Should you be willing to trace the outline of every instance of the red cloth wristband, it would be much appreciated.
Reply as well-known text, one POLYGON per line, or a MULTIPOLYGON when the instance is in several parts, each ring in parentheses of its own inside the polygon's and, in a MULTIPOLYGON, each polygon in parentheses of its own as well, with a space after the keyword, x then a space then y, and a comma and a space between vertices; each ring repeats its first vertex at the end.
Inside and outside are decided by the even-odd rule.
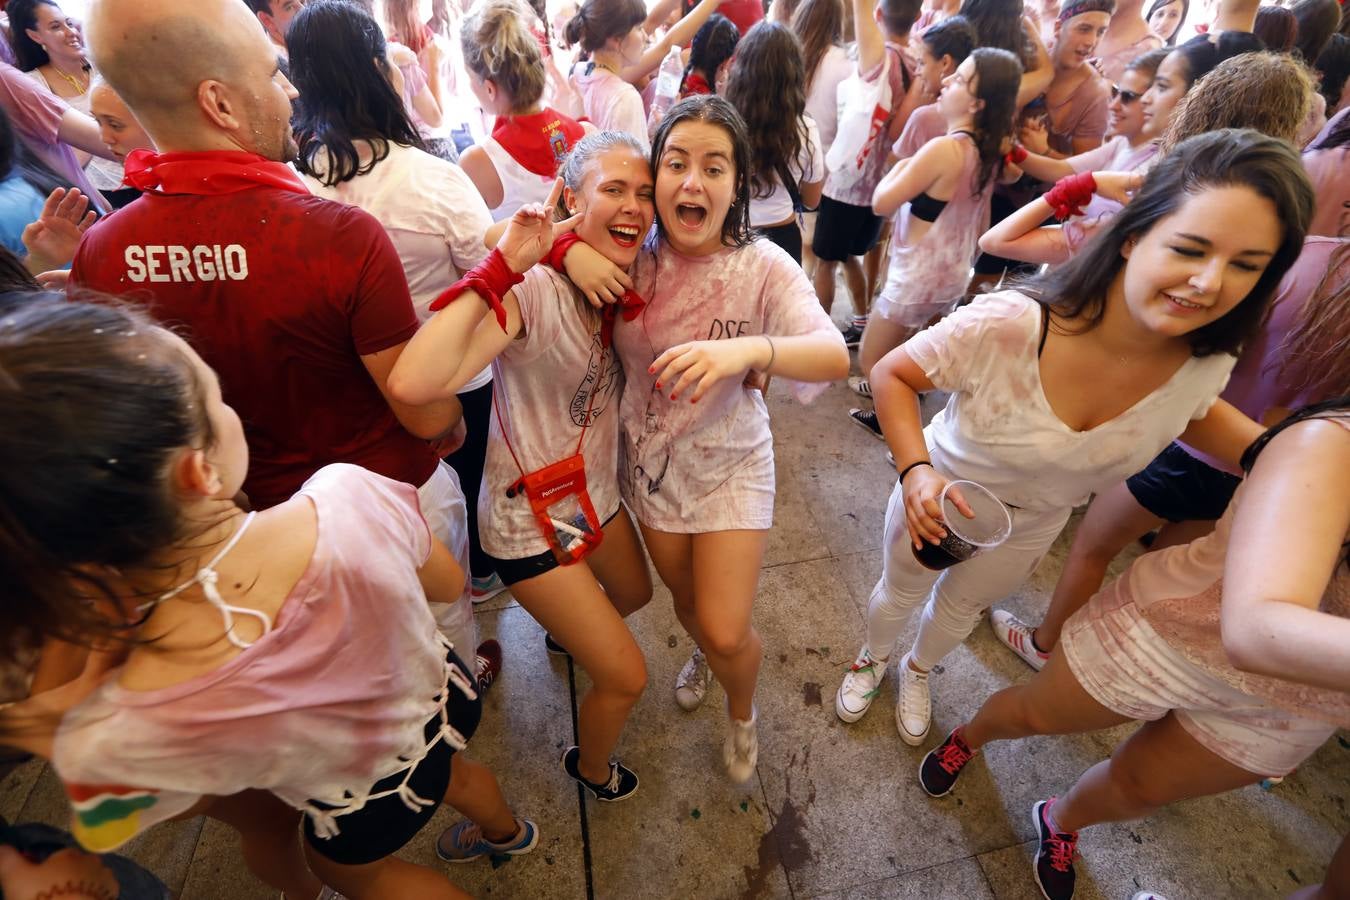
POLYGON ((503 332, 507 330, 506 312, 500 299, 510 288, 524 280, 524 276, 512 271, 499 249, 494 249, 483 261, 465 273, 463 277, 440 294, 430 305, 429 310, 434 311, 442 309, 467 290, 473 290, 490 306, 503 332))
POLYGON ((582 240, 574 231, 566 231, 556 237, 551 248, 544 261, 558 272, 565 274, 564 259, 567 252, 572 246, 582 240))
POLYGON ((1062 221, 1073 216, 1082 215, 1084 206, 1089 203, 1096 191, 1096 181, 1091 171, 1063 177, 1043 196, 1057 218, 1062 221))
POLYGON ((1006 162, 1012 165, 1020 165, 1030 155, 1024 146, 1015 143, 1005 158, 1006 162))

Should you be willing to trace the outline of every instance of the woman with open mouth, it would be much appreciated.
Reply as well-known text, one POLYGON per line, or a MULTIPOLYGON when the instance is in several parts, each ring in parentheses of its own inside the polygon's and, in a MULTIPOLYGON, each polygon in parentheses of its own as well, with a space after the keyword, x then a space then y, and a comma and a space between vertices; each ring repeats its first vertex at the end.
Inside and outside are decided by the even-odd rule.
MULTIPOLYGON (((758 751, 754 695, 763 651, 751 614, 773 510, 775 485, 772 437, 763 395, 744 386, 748 373, 757 372, 797 382, 823 382, 845 378, 849 359, 841 336, 821 308, 804 273, 785 251, 749 230, 750 149, 743 119, 724 98, 705 94, 683 100, 669 111, 653 138, 657 231, 647 239, 631 277, 608 266, 587 284, 612 279, 623 287, 634 286, 649 302, 638 317, 619 324, 615 339, 627 378, 621 413, 624 456, 622 486, 657 572, 672 592, 676 615, 697 646, 676 680, 676 702, 689 711, 702 703, 712 671, 726 691, 730 722, 722 757, 732 781, 743 782, 754 774, 758 751)), ((597 254, 576 246, 566 261, 570 272, 597 254)), ((824 387, 796 386, 799 399, 807 400, 824 387)))
POLYGON ((600 802, 626 800, 638 789, 638 776, 611 757, 631 709, 646 685, 643 655, 622 618, 650 601, 652 587, 635 528, 620 501, 618 401, 623 377, 611 339, 615 315, 592 308, 563 273, 536 264, 554 243, 553 212, 561 195, 570 218, 567 227, 615 266, 631 265, 653 219, 652 178, 644 147, 623 132, 603 132, 582 137, 562 165, 561 179, 544 205, 527 204, 515 213, 490 258, 431 304, 437 314, 415 335, 390 376, 390 391, 405 402, 422 403, 449 397, 486 365, 493 364, 495 392, 478 516, 483 548, 515 598, 582 667, 593 683, 578 709, 578 744, 563 752, 562 767, 600 802), (496 283, 500 299, 492 310, 484 310, 486 283, 496 283), (579 492, 570 495, 566 487, 579 467, 584 475, 579 492), (538 476, 554 469, 569 477, 538 476), (456 292, 468 282, 478 286, 461 294, 456 292))

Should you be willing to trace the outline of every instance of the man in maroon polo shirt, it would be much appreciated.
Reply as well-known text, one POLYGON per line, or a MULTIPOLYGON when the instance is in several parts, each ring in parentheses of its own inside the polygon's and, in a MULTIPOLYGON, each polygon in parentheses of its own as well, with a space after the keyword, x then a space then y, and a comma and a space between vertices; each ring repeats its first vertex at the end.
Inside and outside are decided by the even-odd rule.
MULTIPOLYGON (((361 210, 312 196, 286 163, 298 151, 289 124, 294 89, 278 70, 276 56, 261 26, 240 0, 102 0, 87 22, 90 49, 102 74, 133 110, 161 153, 138 152, 127 159, 127 180, 146 194, 89 230, 79 245, 70 284, 140 301, 162 322, 178 328, 220 377, 224 395, 243 420, 252 462, 244 488, 254 506, 267 507, 289 498, 319 467, 336 462, 352 463, 417 487, 428 525, 468 567, 463 501, 456 479, 427 442, 447 436, 460 418, 457 400, 415 407, 396 402, 385 393, 387 375, 418 325, 399 257, 378 221, 361 210)), ((443 630, 460 649, 478 646, 468 598, 435 612, 443 630)))

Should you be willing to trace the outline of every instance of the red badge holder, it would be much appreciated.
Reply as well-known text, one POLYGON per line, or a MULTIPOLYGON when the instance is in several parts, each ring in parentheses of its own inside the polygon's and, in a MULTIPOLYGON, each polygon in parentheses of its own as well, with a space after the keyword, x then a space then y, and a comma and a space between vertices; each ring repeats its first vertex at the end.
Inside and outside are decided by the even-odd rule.
POLYGON ((580 451, 591 420, 596 391, 600 388, 606 368, 607 352, 601 352, 599 376, 589 398, 580 436, 573 454, 565 459, 528 473, 524 471, 507 435, 507 421, 498 404, 498 392, 494 391, 493 402, 507 448, 522 477, 506 491, 508 499, 523 495, 529 502, 538 527, 559 565, 571 565, 583 559, 603 541, 604 533, 588 493, 584 458, 580 451))

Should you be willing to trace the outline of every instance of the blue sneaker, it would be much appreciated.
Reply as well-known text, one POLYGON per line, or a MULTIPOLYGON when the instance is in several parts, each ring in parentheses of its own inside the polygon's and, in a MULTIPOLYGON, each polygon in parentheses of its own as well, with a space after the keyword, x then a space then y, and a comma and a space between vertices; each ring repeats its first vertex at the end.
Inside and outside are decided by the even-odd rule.
POLYGON ((531 820, 516 818, 518 829, 513 837, 500 844, 488 840, 484 837, 480 826, 470 820, 462 820, 441 834, 436 844, 436 851, 440 859, 452 863, 470 862, 485 856, 521 855, 532 851, 538 842, 537 826, 531 820))
POLYGON ((485 578, 471 577, 470 599, 473 604, 483 603, 508 589, 495 572, 485 578))

